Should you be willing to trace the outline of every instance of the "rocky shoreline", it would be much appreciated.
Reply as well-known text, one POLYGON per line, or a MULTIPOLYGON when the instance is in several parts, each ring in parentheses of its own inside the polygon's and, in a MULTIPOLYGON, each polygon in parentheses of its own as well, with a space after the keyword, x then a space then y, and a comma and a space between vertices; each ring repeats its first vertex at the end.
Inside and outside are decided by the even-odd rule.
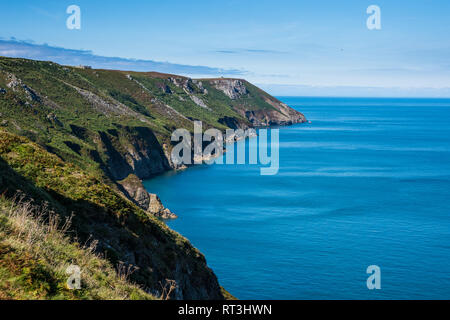
POLYGON ((120 263, 136 270, 132 275, 132 280, 156 296, 160 296, 162 284, 168 279, 178 284, 170 298, 177 299, 223 299, 229 296, 219 283, 213 271, 209 268, 203 255, 184 238, 160 220, 175 218, 176 214, 165 208, 158 196, 143 186, 142 181, 171 170, 184 169, 173 164, 170 158, 172 148, 171 135, 178 127, 193 132, 195 121, 202 121, 204 129, 216 128, 223 132, 228 129, 247 129, 263 126, 292 124, 306 121, 304 116, 248 82, 240 79, 204 79, 194 80, 186 77, 150 72, 139 72, 69 67, 50 62, 0 57, 0 154, 0 193, 6 192, 12 197, 19 189, 36 202, 48 202, 61 219, 74 214, 71 232, 77 236, 76 242, 95 241, 97 253, 102 254, 114 266, 120 263))
MULTIPOLYGON (((169 220, 176 219, 179 217, 163 205, 157 194, 149 193, 145 188, 141 179, 131 173, 126 179, 116 182, 124 195, 148 213, 164 220, 169 220)), ((235 135, 227 138, 224 143, 231 142, 235 143, 244 139, 257 137, 256 130, 247 130, 245 136, 237 136, 235 135)), ((224 144, 223 154, 215 156, 207 156, 209 157, 202 156, 198 158, 193 157, 193 164, 197 161, 202 162, 202 163, 223 155, 226 151, 226 147, 224 144)), ((188 169, 191 165, 183 165, 177 166, 173 165, 172 161, 168 159, 167 161, 171 164, 171 169, 167 170, 168 171, 172 170, 179 171, 188 169)), ((170 158, 170 154, 166 152, 165 155, 170 158)), ((247 129, 253 129, 252 127, 247 129)))

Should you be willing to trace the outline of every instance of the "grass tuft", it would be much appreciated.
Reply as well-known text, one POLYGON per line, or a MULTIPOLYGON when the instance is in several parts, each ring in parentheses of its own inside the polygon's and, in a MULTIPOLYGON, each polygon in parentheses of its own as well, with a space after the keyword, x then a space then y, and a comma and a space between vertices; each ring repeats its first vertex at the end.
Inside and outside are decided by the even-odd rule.
POLYGON ((137 285, 130 282, 129 277, 129 269, 124 271, 122 267, 116 268, 109 262, 95 252, 95 242, 83 245, 71 242, 67 234, 71 222, 69 218, 61 222, 59 216, 52 212, 45 206, 36 206, 30 201, 26 201, 22 196, 13 200, 0 199, 0 299, 13 299, 17 300, 30 299, 68 299, 72 300, 85 299, 106 299, 111 300, 134 299, 155 299, 155 297, 147 293, 137 285), (68 276, 65 271, 69 265, 78 265, 81 270, 81 290, 70 290, 67 284, 68 276))

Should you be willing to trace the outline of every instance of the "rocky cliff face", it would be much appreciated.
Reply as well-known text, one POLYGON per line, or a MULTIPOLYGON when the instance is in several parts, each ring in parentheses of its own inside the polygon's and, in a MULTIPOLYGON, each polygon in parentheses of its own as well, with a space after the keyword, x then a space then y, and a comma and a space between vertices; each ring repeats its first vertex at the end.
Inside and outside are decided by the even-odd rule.
MULTIPOLYGON (((192 132, 194 121, 203 121, 204 128, 233 129, 245 129, 258 126, 287 125, 306 121, 304 116, 246 81, 239 79, 192 79, 180 76, 162 74, 73 68, 52 63, 22 59, 0 58, 0 126, 10 134, 26 139, 63 163, 69 173, 76 172, 69 180, 56 175, 61 172, 38 157, 30 163, 20 163, 7 152, 1 155, 14 165, 14 170, 4 165, 6 172, 19 175, 14 180, 26 178, 18 189, 24 190, 23 185, 53 178, 49 183, 27 189, 30 193, 37 190, 62 210, 77 212, 75 233, 84 239, 92 238, 99 243, 99 249, 114 263, 121 261, 138 268, 134 280, 156 294, 165 279, 175 280, 178 286, 174 293, 176 299, 223 299, 222 291, 215 275, 207 266, 205 258, 184 239, 154 217, 173 218, 174 214, 164 207, 157 195, 147 192, 140 181, 176 167, 169 158, 172 145, 169 137, 176 128, 184 128, 192 132), (89 182, 74 191, 73 184, 89 182), (36 170, 28 170, 32 163, 37 165, 36 170), (96 179, 86 179, 86 171, 96 179), (97 190, 108 190, 104 194, 97 190)), ((17 150, 23 152, 29 149, 29 143, 23 143, 28 147, 17 150)), ((23 157, 30 160, 32 154, 23 157)))
POLYGON ((108 174, 115 180, 121 180, 125 178, 130 174, 134 174, 142 179, 148 178, 156 174, 161 173, 170 169, 169 163, 159 142, 152 131, 146 127, 123 127, 122 130, 110 130, 107 132, 98 132, 98 148, 105 157, 105 163, 108 174))
MULTIPOLYGON (((250 126, 260 127, 271 126, 280 126, 289 125, 306 122, 305 116, 301 113, 297 111, 244 80, 236 79, 215 79, 208 81, 213 87, 221 92, 231 99, 231 106, 236 112, 247 119, 251 124, 250 126)), ((224 119, 227 126, 230 122, 233 126, 233 120, 229 119, 224 119)))
POLYGON ((283 126, 306 122, 304 115, 299 112, 292 109, 285 104, 280 102, 274 101, 268 99, 267 102, 274 107, 274 109, 256 110, 248 111, 242 110, 238 111, 247 118, 251 122, 253 126, 257 127, 278 126, 283 126))
POLYGON ((227 96, 231 99, 234 100, 238 99, 244 96, 249 94, 249 92, 243 80, 235 79, 221 79, 217 80, 211 80, 211 82, 215 88, 221 91, 227 96))
MULTIPOLYGON (((280 126, 306 122, 304 115, 264 92, 244 80, 236 79, 194 80, 182 77, 170 76, 166 82, 156 84, 158 88, 163 88, 164 95, 172 96, 177 95, 177 88, 182 90, 196 105, 204 109, 208 113, 214 111, 204 102, 210 99, 209 96, 219 92, 229 98, 230 107, 236 114, 222 117, 217 119, 217 123, 232 129, 247 129, 253 127, 280 126)), ((139 127, 120 126, 116 124, 117 129, 111 129, 106 132, 98 132, 95 139, 99 153, 103 158, 100 162, 106 173, 115 181, 125 181, 131 174, 139 179, 146 179, 171 169, 180 169, 170 160, 170 144, 161 144, 152 130, 145 126, 139 127)), ((160 210, 148 210, 150 194, 145 192, 142 184, 134 183, 127 185, 127 189, 124 193, 127 197, 148 212, 162 218, 175 218, 174 214, 164 207, 160 210)), ((126 78, 136 82, 136 78, 127 74, 126 78)), ((140 88, 145 84, 139 82, 140 88)), ((156 197, 154 203, 160 202, 156 197)))
MULTIPOLYGON (((142 211, 96 177, 73 164, 65 162, 28 139, 0 130, 0 194, 6 198, 14 197, 19 189, 27 200, 32 200, 36 204, 44 204, 63 221, 70 217, 71 223, 70 235, 74 235, 77 243, 91 243, 93 249, 110 261, 112 265, 132 271, 131 280, 155 296, 160 296, 167 279, 175 281, 177 286, 170 298, 183 299, 224 299, 216 277, 206 263, 204 256, 185 239, 153 216, 142 211)), ((89 266, 82 271, 89 272, 89 266)))
POLYGON ((130 174, 127 178, 117 182, 122 192, 137 205, 144 210, 150 215, 152 215, 162 219, 175 219, 178 217, 168 209, 164 207, 159 197, 155 194, 148 193, 145 189, 140 179, 134 174, 130 174))

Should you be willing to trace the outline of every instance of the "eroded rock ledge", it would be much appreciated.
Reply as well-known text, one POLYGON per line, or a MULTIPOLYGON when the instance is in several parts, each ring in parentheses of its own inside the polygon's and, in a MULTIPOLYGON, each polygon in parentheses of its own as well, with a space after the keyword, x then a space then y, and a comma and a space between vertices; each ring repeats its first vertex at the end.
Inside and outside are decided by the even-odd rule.
POLYGON ((118 181, 118 185, 122 192, 137 205, 144 210, 150 215, 153 215, 159 218, 164 219, 175 219, 178 217, 167 208, 165 208, 160 199, 156 194, 152 194, 147 192, 140 179, 134 174, 130 174, 125 180, 118 181))

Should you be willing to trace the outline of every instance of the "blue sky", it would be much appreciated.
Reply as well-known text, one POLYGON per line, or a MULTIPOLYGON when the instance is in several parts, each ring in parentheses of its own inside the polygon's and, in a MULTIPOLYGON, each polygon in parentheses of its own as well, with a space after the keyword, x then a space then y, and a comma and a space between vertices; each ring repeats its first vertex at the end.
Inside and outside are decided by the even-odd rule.
POLYGON ((327 95, 450 96, 450 24, 448 20, 450 0, 397 0, 299 1, 279 0, 179 1, 129 0, 125 1, 65 0, 31 1, 25 0, 5 3, 0 13, 0 55, 20 56, 72 64, 80 62, 100 67, 163 71, 194 76, 230 76, 246 78, 274 94, 284 95, 327 95), (66 25, 66 8, 73 4, 81 6, 81 30, 67 30, 66 25), (382 30, 368 30, 366 26, 367 15, 366 8, 373 3, 381 8, 382 30))

